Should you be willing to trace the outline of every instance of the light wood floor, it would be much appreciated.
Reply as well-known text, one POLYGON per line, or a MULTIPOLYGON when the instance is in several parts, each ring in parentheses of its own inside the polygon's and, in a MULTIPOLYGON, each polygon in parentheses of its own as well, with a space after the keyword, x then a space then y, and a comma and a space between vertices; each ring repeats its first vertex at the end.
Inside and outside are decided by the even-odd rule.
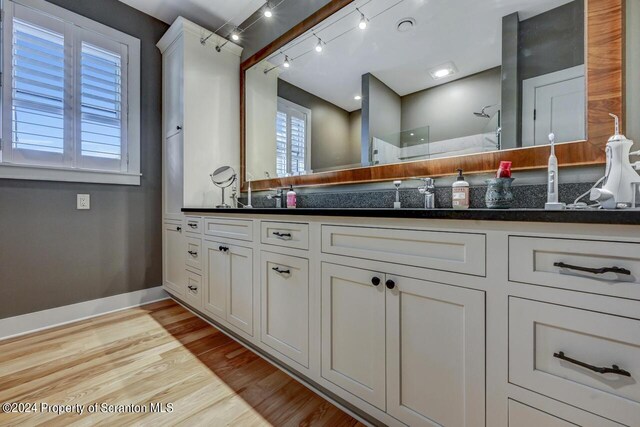
POLYGON ((138 308, 123 311, 21 337, 0 342, 0 403, 10 402, 58 404, 85 405, 85 414, 25 413, 0 413, 0 425, 9 425, 86 426, 100 424, 121 425, 292 426, 352 426, 361 424, 290 377, 171 300, 166 300, 138 308), (123 405, 139 404, 148 406, 149 402, 173 403, 173 413, 86 413, 91 403, 123 405))

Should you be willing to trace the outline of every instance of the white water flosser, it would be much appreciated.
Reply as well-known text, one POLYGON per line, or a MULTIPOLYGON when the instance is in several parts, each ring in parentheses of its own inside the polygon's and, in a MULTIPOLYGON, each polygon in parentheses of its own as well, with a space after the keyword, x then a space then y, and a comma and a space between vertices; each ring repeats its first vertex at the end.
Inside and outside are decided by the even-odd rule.
POLYGON ((558 190, 558 161, 555 155, 555 135, 552 133, 549 134, 549 140, 551 147, 550 155, 548 163, 548 181, 547 202, 545 205, 545 210, 562 210, 566 208, 566 204, 562 203, 559 203, 558 190))

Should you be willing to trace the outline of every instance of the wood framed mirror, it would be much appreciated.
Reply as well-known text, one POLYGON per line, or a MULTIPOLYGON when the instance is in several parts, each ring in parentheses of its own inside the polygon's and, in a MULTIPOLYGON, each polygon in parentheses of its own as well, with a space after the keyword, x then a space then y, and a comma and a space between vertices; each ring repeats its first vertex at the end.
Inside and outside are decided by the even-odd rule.
MULTIPOLYGON (((609 112, 623 117, 624 105, 624 69, 623 58, 624 0, 573 0, 582 5, 583 27, 583 94, 584 112, 583 137, 556 143, 556 153, 561 167, 601 164, 605 161, 605 145, 613 129, 609 112)), ((362 183, 417 177, 454 175, 457 168, 464 168, 465 174, 491 172, 495 171, 502 160, 512 161, 514 171, 546 168, 549 154, 549 146, 537 145, 523 146, 524 137, 521 128, 528 125, 519 123, 517 147, 509 148, 509 144, 498 145, 499 150, 475 152, 451 151, 452 155, 426 156, 420 151, 417 161, 408 156, 401 162, 374 163, 372 154, 379 155, 375 138, 365 135, 364 117, 360 121, 362 135, 359 140, 363 145, 372 144, 361 152, 369 152, 369 159, 362 153, 362 164, 333 170, 293 173, 271 159, 273 173, 250 173, 253 190, 265 190, 274 188, 362 183)), ((321 39, 329 25, 339 21, 346 21, 346 16, 370 20, 354 0, 333 0, 242 63, 240 72, 241 102, 241 175, 242 189, 247 190, 248 160, 266 157, 260 150, 264 147, 268 148, 270 156, 276 156, 276 113, 270 115, 255 100, 257 91, 250 89, 251 99, 247 100, 248 73, 267 76, 274 69, 279 73, 290 59, 289 49, 310 40, 322 47, 327 43, 321 39), (257 132, 255 126, 247 127, 253 116, 261 118, 274 132, 257 132)), ((395 138, 412 138, 420 132, 436 132, 427 128, 402 128, 395 138)), ((484 105, 467 106, 478 117, 493 120, 491 115, 485 112, 484 105)), ((291 106, 285 98, 277 112, 284 117, 291 106)), ((296 114, 313 114, 301 108, 292 112, 288 124, 295 120, 296 114)), ((301 158, 290 162, 308 163, 310 149, 306 149, 301 158)), ((369 110, 363 103, 361 114, 371 121, 375 118, 369 110)), ((505 81, 505 59, 499 67, 499 77, 505 81)), ((451 63, 449 71, 466 68, 466 64, 451 63)), ((497 106, 497 128, 500 133, 500 117, 503 107, 497 106)), ((530 108, 521 104, 523 93, 519 92, 517 109, 530 108)), ((558 0, 560 6, 549 0, 554 8, 566 5, 568 1, 558 0)), ((517 50, 521 48, 522 36, 516 35, 517 50)), ((501 15, 503 38, 506 15, 501 15)), ((403 142, 404 151, 415 148, 403 142)), ((516 87, 527 87, 520 79, 516 87)), ((375 69, 369 78, 377 80, 375 69)), ((533 3, 526 0, 512 0, 516 2, 533 3)), ((473 38, 482 41, 482 33, 473 38)), ((395 86, 399 86, 398 79, 405 76, 397 76, 395 86)), ((289 127, 288 132, 295 133, 296 129, 289 127)), ((288 143, 291 148, 292 137, 288 136, 288 143)), ((432 19, 439 19, 435 10, 432 19)), ((503 41, 502 59, 506 48, 503 41)), ((398 32, 403 24, 398 20, 398 32)), ((362 83, 363 92, 369 87, 362 83)), ((505 105, 505 97, 498 99, 505 105)), ((462 77, 473 77, 475 72, 462 77)), ((312 132, 305 127, 304 134, 312 132)), ((524 117, 518 110, 517 117, 524 117)), ((362 93, 362 97, 372 96, 362 93)))

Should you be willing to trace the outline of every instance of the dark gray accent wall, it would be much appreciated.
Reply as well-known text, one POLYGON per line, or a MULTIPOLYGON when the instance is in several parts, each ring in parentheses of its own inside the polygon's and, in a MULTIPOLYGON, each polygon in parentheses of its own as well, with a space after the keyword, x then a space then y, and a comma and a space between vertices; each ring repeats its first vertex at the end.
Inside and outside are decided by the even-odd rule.
POLYGON ((140 186, 125 186, 0 179, 0 318, 8 317, 143 289, 160 285, 162 280, 161 255, 162 214, 161 205, 161 56, 155 44, 169 26, 116 0, 50 0, 50 2, 141 39, 141 163, 142 177, 140 186), (91 211, 76 211, 76 193, 91 193, 91 211))
POLYGON ((278 96, 299 105, 311 110, 311 168, 315 171, 329 170, 334 169, 338 166, 349 166, 360 161, 359 153, 354 157, 350 144, 350 123, 349 112, 286 81, 278 78, 278 96))
POLYGON ((501 92, 501 116, 502 126, 501 143, 503 148, 514 148, 518 146, 520 132, 519 127, 521 121, 518 115, 520 108, 520 82, 518 79, 518 46, 519 18, 518 13, 514 13, 502 18, 502 62, 501 79, 502 83, 501 92))
MULTIPOLYGON (((429 141, 439 141, 478 134, 485 131, 490 120, 483 118, 477 118, 473 113, 481 110, 483 106, 496 104, 500 103, 501 77, 501 70, 499 66, 458 80, 407 95, 401 98, 402 106, 402 130, 406 131, 429 126, 429 141)), ((494 114, 498 107, 486 110, 490 114, 494 114)))

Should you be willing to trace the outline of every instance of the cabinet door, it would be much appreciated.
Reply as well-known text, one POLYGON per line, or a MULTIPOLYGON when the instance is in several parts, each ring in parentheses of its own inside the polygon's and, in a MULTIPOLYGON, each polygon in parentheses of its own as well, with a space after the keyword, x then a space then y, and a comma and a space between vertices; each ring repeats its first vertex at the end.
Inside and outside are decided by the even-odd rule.
POLYGON ((253 336, 253 263, 252 250, 248 248, 231 245, 226 245, 230 248, 226 253, 228 257, 229 279, 229 287, 227 293, 227 321, 248 334, 253 336))
POLYGON ((384 274, 376 272, 326 263, 322 263, 321 311, 322 323, 322 377, 384 411, 385 409, 385 307, 384 274))
POLYGON ((228 246, 220 243, 207 241, 204 245, 205 253, 206 270, 205 278, 203 310, 208 313, 218 317, 222 319, 226 319, 227 292, 229 277, 229 258, 225 249, 228 246))
POLYGON ((180 223, 165 223, 163 231, 163 283, 166 290, 181 297, 186 287, 185 282, 185 267, 183 254, 184 250, 184 240, 182 226, 180 223))
POLYGON ((261 252, 261 341, 291 359, 308 368, 309 322, 309 271, 307 259, 278 254, 270 252, 261 252))
POLYGON ((182 217, 181 209, 184 205, 183 200, 183 187, 184 175, 183 164, 184 160, 183 151, 183 134, 176 134, 169 138, 165 139, 163 147, 164 151, 163 158, 163 187, 164 195, 163 199, 164 207, 164 215, 173 219, 178 219, 182 217))
POLYGON ((387 412, 404 423, 413 426, 440 426, 455 427, 484 426, 485 414, 485 357, 484 292, 401 277, 386 276, 393 282, 386 287, 387 339, 387 412))
POLYGON ((163 70, 164 74, 163 83, 163 94, 165 137, 170 137, 180 131, 182 127, 183 116, 184 74, 184 44, 183 37, 179 37, 163 54, 163 70))

